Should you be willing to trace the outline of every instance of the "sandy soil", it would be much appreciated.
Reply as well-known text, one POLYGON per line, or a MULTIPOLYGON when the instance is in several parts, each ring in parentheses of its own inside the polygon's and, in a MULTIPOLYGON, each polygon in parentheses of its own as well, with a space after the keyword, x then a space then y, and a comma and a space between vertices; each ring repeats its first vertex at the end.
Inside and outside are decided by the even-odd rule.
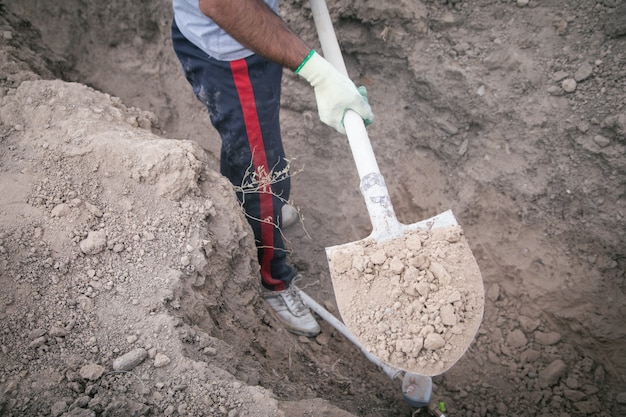
MULTIPOLYGON (((8 416, 205 416, 405 416, 427 414, 404 403, 400 388, 327 323, 317 339, 297 338, 283 330, 257 295, 258 280, 252 237, 229 184, 216 173, 219 141, 204 110, 190 92, 169 43, 170 2, 9 0, 0 6, 0 414, 8 416)), ((626 414, 625 273, 626 194, 626 4, 619 0, 484 0, 408 1, 330 0, 329 4, 351 77, 367 87, 377 120, 368 130, 399 219, 408 225, 452 208, 481 270, 485 289, 484 318, 471 347, 452 368, 434 378, 433 401, 445 401, 450 416, 614 416, 626 414)), ((339 314, 324 248, 366 238, 371 228, 346 140, 318 122, 310 88, 293 74, 285 72, 282 116, 285 144, 293 170, 293 203, 299 210, 302 223, 287 230, 292 261, 305 277, 299 286, 333 313, 339 314)), ((283 1, 282 16, 314 46, 315 31, 306 1, 283 1)))

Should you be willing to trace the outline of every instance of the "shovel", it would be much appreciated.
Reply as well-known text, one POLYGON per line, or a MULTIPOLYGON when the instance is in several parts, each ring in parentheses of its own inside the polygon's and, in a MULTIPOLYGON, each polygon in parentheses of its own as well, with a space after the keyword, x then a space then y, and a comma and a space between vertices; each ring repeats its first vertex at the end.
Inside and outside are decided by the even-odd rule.
MULTIPOLYGON (((480 271, 453 213, 449 210, 428 219, 409 225, 402 224, 397 220, 384 179, 380 171, 362 119, 355 111, 348 110, 344 117, 344 126, 360 179, 360 187, 372 225, 372 233, 363 240, 325 248, 339 312, 344 322, 358 342, 383 362, 411 373, 428 376, 441 374, 453 366, 469 347, 482 321, 484 305, 484 290, 480 271)), ((348 76, 326 4, 324 0, 310 0, 311 8, 324 56, 336 69, 348 76)))

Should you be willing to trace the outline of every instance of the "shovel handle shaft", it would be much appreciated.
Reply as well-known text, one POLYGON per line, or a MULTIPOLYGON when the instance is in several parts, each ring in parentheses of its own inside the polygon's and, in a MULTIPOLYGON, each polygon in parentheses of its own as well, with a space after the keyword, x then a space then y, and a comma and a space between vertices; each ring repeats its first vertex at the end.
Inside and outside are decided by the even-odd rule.
MULTIPOLYGON (((371 236, 376 240, 385 240, 400 235, 403 231, 402 226, 397 219, 388 192, 387 188, 377 163, 363 120, 356 112, 348 110, 344 117, 344 125, 349 143, 361 182, 360 187, 363 194, 373 229, 371 236)), ((310 0, 312 12, 324 56, 337 70, 348 76, 347 70, 342 56, 325 0, 310 0)))
POLYGON ((342 322, 314 300, 303 291, 299 289, 299 293, 304 303, 344 336, 358 348, 359 348, 366 358, 376 365, 393 380, 397 379, 404 372, 401 370, 393 367, 379 360, 376 356, 371 353, 362 345, 358 341, 342 322))

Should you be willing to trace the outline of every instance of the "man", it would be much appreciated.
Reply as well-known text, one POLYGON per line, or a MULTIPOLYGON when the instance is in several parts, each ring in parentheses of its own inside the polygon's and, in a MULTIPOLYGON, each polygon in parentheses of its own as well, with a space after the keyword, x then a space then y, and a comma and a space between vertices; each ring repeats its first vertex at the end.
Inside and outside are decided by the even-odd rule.
POLYGON ((280 230, 283 220, 281 214, 284 204, 289 198, 290 184, 279 125, 280 87, 283 67, 289 68, 306 79, 313 86, 321 120, 343 134, 342 118, 347 109, 352 109, 368 122, 374 120, 371 108, 354 84, 292 32, 277 14, 278 0, 173 0, 174 20, 172 27, 173 46, 196 96, 208 109, 211 121, 220 134, 222 141, 220 160, 220 172, 233 183, 255 236, 261 275, 261 293, 288 331, 310 337, 319 335, 320 327, 291 284, 299 275, 287 262, 287 256, 280 230))

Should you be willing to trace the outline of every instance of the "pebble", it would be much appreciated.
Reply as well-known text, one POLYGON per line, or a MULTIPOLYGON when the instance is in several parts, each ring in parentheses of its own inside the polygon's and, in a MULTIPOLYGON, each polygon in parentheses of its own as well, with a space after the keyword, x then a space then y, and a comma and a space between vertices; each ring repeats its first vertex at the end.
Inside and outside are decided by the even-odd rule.
POLYGON ((67 409, 68 405, 66 401, 56 401, 52 406, 50 411, 50 415, 53 417, 58 417, 60 416, 67 411, 67 409))
POLYGON ((529 349, 525 351, 520 355, 520 360, 522 364, 531 363, 532 363, 536 361, 541 357, 541 353, 538 351, 531 349, 529 349))
POLYGON ((568 78, 568 79, 563 80, 561 84, 562 89, 567 93, 571 93, 575 91, 576 91, 577 86, 577 82, 572 78, 568 78))
POLYGON ((553 74, 553 78, 554 82, 560 82, 567 78, 568 78, 569 74, 567 72, 563 71, 558 71, 553 74))
POLYGON ((324 346, 328 344, 330 340, 330 334, 325 332, 323 332, 319 334, 315 339, 318 344, 324 346))
POLYGON ((529 4, 529 0, 517 0, 517 6, 520 7, 524 7, 528 5, 529 4))
POLYGON ((547 387, 551 386, 556 385, 561 377, 566 373, 567 367, 563 360, 557 359, 551 363, 545 368, 541 370, 538 374, 539 381, 542 386, 547 387))
POLYGON ((486 295, 487 299, 491 301, 495 301, 499 298, 500 294, 500 288, 499 284, 495 283, 488 288, 486 295))
POLYGON ((570 376, 565 380, 565 384, 568 388, 572 389, 576 389, 579 388, 580 384, 577 378, 570 376))
POLYGON ((441 323, 447 326, 452 326, 456 325, 457 321, 457 318, 455 314, 454 307, 450 304, 446 304, 440 311, 441 323))
POLYGON ((172 361, 169 357, 162 353, 157 353, 154 359, 154 366, 155 368, 159 368, 163 367, 167 365, 172 361))
POLYGON ((397 275, 400 275, 404 270, 404 262, 398 258, 394 257, 391 262, 390 265, 391 272, 397 275))
POLYGON ((100 218, 101 217, 105 214, 96 206, 87 202, 85 202, 85 205, 87 209, 90 213, 96 217, 100 218))
POLYGON ((445 345, 445 341, 439 334, 435 333, 431 333, 425 338, 424 343, 424 348, 428 349, 429 350, 436 350, 441 348, 445 345))
POLYGON ((553 332, 546 333, 539 331, 534 332, 535 341, 540 344, 549 346, 557 343, 561 340, 561 336, 559 333, 553 332))
POLYGON ((89 231, 87 238, 81 241, 79 245, 82 252, 89 255, 94 255, 103 251, 106 247, 106 231, 89 231))
POLYGON ((563 94, 563 89, 560 88, 556 86, 549 86, 547 90, 548 93, 553 96, 562 96, 563 94))
POLYGON ((129 371, 137 366, 147 358, 148 353, 145 349, 141 348, 137 348, 117 358, 113 362, 113 369, 117 371, 129 371))
POLYGON ((532 319, 528 317, 524 316, 520 316, 519 319, 520 324, 523 330, 527 332, 532 332, 538 328, 541 323, 541 319, 532 319))
POLYGON ((95 381, 99 379, 104 373, 105 369, 104 367, 97 364, 92 363, 84 366, 79 369, 79 374, 83 379, 91 381, 95 381))
POLYGON ((68 331, 66 329, 56 326, 52 326, 49 331, 48 334, 52 337, 65 337, 68 335, 68 331))
POLYGON ((51 211, 52 218, 53 217, 66 217, 71 214, 71 209, 69 205, 65 203, 63 203, 55 206, 51 211))
POLYGON ((575 73, 574 78, 576 82, 580 82, 585 80, 591 76, 593 72, 593 68, 591 64, 587 63, 583 63, 578 69, 575 73))
POLYGON ((507 345, 513 348, 520 348, 524 346, 529 342, 525 335, 521 330, 517 329, 507 335, 506 340, 507 345))
POLYGON ((378 250, 371 255, 370 259, 373 264, 377 265, 381 265, 386 261, 387 257, 386 253, 382 250, 378 250))
POLYGON ((594 142, 599 146, 603 148, 611 144, 611 140, 601 135, 595 135, 593 138, 594 142))
POLYGON ((119 253, 125 250, 125 248, 124 244, 120 243, 116 243, 113 247, 113 249, 112 249, 114 253, 119 253))
POLYGON ((46 330, 38 328, 39 329, 35 329, 29 332, 27 336, 29 340, 33 340, 38 338, 46 334, 46 330))
POLYGON ((44 345, 46 341, 46 337, 44 336, 40 336, 42 337, 37 338, 31 342, 30 341, 29 347, 34 348, 40 347, 40 346, 44 345))

